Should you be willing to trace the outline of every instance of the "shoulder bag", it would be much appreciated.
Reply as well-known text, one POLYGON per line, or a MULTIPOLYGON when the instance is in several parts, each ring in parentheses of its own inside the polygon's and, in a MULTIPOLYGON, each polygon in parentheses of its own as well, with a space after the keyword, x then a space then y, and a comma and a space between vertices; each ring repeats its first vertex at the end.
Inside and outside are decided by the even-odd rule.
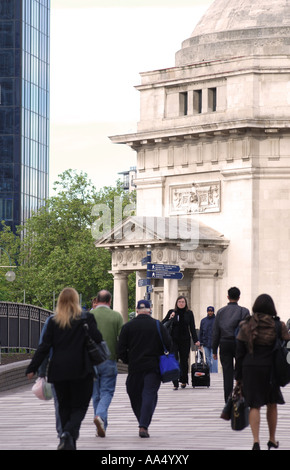
POLYGON ((167 382, 174 381, 179 379, 180 369, 179 364, 174 355, 168 351, 164 344, 161 333, 160 328, 160 324, 158 320, 156 322, 158 332, 162 343, 164 354, 159 357, 159 365, 161 376, 162 383, 167 382))
POLYGON ((283 387, 290 383, 290 355, 286 345, 281 336, 281 322, 276 320, 275 322, 276 336, 276 341, 273 350, 273 379, 276 384, 283 387))
POLYGON ((92 365, 98 365, 110 358, 110 351, 107 344, 104 340, 99 343, 97 343, 93 340, 89 334, 89 329, 88 325, 85 321, 83 324, 85 335, 86 346, 92 365))

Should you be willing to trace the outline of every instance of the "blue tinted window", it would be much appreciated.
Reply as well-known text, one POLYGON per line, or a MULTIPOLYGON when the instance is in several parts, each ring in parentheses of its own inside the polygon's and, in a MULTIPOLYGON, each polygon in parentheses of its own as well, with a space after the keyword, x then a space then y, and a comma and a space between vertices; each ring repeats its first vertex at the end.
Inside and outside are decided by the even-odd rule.
POLYGON ((13 199, 11 198, 2 198, 0 195, 0 220, 9 221, 13 220, 13 199))
POLYGON ((14 39, 13 22, 0 21, 0 47, 3 48, 13 48, 14 44, 14 39))
POLYGON ((0 136, 0 162, 3 163, 13 163, 13 158, 14 154, 13 149, 13 136, 0 136))
POLYGON ((49 140, 49 58, 50 10, 50 0, 0 0, 0 165, 0 214, 13 214, 14 218, 11 222, 12 229, 21 223, 31 214, 31 209, 36 210, 48 196, 49 140), (8 187, 12 194, 7 198, 8 187))

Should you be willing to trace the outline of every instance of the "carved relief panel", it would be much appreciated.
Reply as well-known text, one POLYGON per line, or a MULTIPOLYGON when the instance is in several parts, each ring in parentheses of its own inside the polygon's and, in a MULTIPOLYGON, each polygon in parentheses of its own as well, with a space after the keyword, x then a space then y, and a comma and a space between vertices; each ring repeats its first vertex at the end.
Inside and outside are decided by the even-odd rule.
POLYGON ((173 186, 170 187, 170 215, 203 213, 216 212, 220 212, 221 208, 221 192, 220 181, 214 182, 192 183, 191 185, 173 186))

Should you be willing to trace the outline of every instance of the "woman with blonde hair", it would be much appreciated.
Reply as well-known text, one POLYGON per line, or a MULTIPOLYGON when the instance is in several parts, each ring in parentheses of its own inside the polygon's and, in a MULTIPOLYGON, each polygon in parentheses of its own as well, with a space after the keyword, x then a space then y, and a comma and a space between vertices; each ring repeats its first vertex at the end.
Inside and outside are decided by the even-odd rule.
MULTIPOLYGON (((75 450, 81 424, 86 414, 92 394, 93 386, 93 369, 86 349, 85 340, 84 323, 78 294, 75 289, 68 287, 60 292, 56 308, 56 314, 50 318, 41 343, 38 347, 31 362, 26 371, 28 378, 32 378, 51 349, 52 353, 48 369, 48 382, 53 383, 57 396, 62 429, 58 450, 75 450)), ((85 318, 89 328, 89 335, 98 343, 102 342, 102 335, 98 329, 94 316, 88 312, 85 318)))

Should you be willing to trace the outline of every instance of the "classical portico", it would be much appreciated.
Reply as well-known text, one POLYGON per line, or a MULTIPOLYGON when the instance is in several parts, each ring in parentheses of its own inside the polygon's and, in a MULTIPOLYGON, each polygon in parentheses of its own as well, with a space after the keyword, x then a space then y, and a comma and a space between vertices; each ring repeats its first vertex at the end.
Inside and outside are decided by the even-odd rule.
POLYGON ((181 250, 179 237, 166 239, 149 239, 142 243, 112 242, 109 248, 113 251, 112 271, 116 277, 116 293, 122 293, 120 276, 133 269, 140 276, 146 275, 138 260, 144 255, 146 243, 151 243, 155 259, 163 258, 163 262, 181 264, 185 277, 177 283, 157 283, 154 289, 154 315, 161 317, 179 292, 183 292, 188 296, 197 321, 205 314, 205 306, 213 303, 216 309, 226 303, 227 289, 236 284, 242 291, 241 303, 250 309, 257 295, 266 292, 273 296, 279 315, 286 320, 288 314, 290 275, 290 77, 290 18, 288 1, 276 0, 274 9, 272 0, 215 0, 176 55, 174 67, 141 73, 141 83, 136 87, 140 93, 140 118, 136 133, 110 137, 113 143, 129 145, 136 154, 137 166, 136 188, 137 192, 137 216, 165 219, 191 220, 208 231, 191 250, 181 250), (135 264, 128 263, 127 253, 131 256, 135 264))
POLYGON ((151 279, 153 290, 151 296, 154 317, 162 319, 169 309, 174 307, 178 295, 183 294, 189 299, 191 307, 196 313, 195 317, 199 324, 200 317, 199 312, 204 313, 208 304, 217 304, 219 292, 219 284, 223 274, 223 252, 228 247, 228 242, 223 235, 200 223, 192 224, 192 219, 182 219, 150 217, 130 217, 98 241, 98 246, 111 250, 112 256, 112 272, 114 279, 114 308, 122 313, 126 322, 128 317, 128 286, 127 282, 128 274, 132 272, 136 272, 136 299, 144 298, 146 287, 138 287, 138 280, 146 278, 147 272, 146 265, 142 265, 142 261, 150 247, 153 263, 179 265, 183 276, 183 280, 169 279, 151 279))

